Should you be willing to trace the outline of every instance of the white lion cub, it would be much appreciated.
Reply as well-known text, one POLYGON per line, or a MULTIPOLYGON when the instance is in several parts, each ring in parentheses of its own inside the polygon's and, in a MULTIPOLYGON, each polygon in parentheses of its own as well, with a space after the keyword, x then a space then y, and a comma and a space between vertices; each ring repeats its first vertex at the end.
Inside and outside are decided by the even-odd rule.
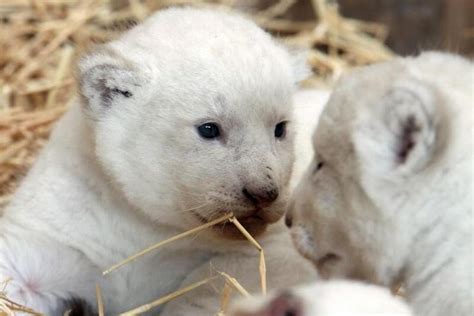
MULTIPOLYGON (((188 240, 177 242, 103 277, 101 271, 144 248, 178 233, 210 221, 232 211, 266 249, 269 288, 288 286, 315 277, 317 273, 293 250, 289 236, 280 221, 286 207, 293 160, 294 127, 292 123, 292 96, 295 85, 306 73, 303 63, 273 41, 271 37, 248 20, 230 13, 182 8, 159 12, 115 41, 105 45, 83 58, 79 65, 80 98, 58 124, 50 140, 0 221, 0 280, 11 278, 7 288, 10 298, 48 315, 59 315, 71 308, 74 315, 94 313, 96 309, 94 289, 97 282, 101 285, 107 314, 117 314, 153 300, 192 282, 209 276, 209 264, 234 276, 249 290, 256 291, 259 287, 257 252, 231 224, 224 224, 188 240)), ((219 308, 219 294, 210 287, 204 287, 165 307, 161 315, 213 315, 219 308)))
POLYGON ((405 283, 407 299, 413 307, 415 315, 472 315, 474 302, 473 273, 473 202, 472 198, 473 148, 473 92, 474 68, 473 63, 455 55, 436 53, 427 53, 415 58, 405 58, 364 68, 349 75, 338 84, 321 116, 314 138, 315 158, 296 190, 287 219, 295 244, 301 253, 312 261, 323 276, 361 279, 385 286, 400 282, 405 283))

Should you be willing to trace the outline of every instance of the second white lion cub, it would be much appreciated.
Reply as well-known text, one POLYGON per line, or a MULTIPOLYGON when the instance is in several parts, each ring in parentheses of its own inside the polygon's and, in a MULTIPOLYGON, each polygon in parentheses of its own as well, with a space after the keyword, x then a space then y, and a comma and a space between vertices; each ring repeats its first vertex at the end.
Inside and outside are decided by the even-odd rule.
MULTIPOLYGON (((258 253, 231 224, 220 225, 209 231, 168 246, 144 257, 105 277, 100 272, 142 249, 176 234, 215 219, 231 211, 266 249, 269 288, 282 287, 315 277, 315 272, 293 249, 289 236, 279 220, 285 211, 293 162, 294 128, 292 121, 292 97, 296 84, 306 73, 303 61, 293 57, 253 23, 235 14, 205 10, 179 8, 159 12, 115 41, 105 45, 83 58, 79 66, 80 98, 60 121, 34 167, 24 181, 0 221, 0 280, 10 279, 7 289, 10 298, 47 315, 63 315, 65 310, 72 309, 72 316, 96 312, 95 284, 101 284, 107 314, 115 315, 151 301, 210 275, 210 266, 235 276, 250 292, 259 290, 258 253)), ((161 315, 213 315, 219 310, 219 293, 209 286, 195 291, 165 307, 161 315)))
POLYGON ((407 298, 413 307, 415 315, 472 315, 474 300, 473 275, 473 202, 472 198, 473 154, 473 94, 474 66, 471 62, 455 55, 436 53, 427 53, 415 58, 402 58, 356 71, 342 80, 334 91, 320 119, 314 138, 315 157, 294 195, 292 209, 287 218, 295 244, 302 254, 313 261, 322 275, 331 278, 355 278, 386 286, 401 282, 405 284, 407 298))
MULTIPOLYGON (((473 92, 474 68, 473 63, 457 56, 439 53, 426 53, 416 58, 400 58, 393 61, 363 68, 348 75, 339 82, 320 118, 313 140, 315 155, 313 161, 296 190, 286 220, 298 250, 314 264, 322 275, 328 278, 349 278, 362 280, 388 287, 400 282, 405 283, 407 300, 412 306, 414 316, 472 315, 474 302, 473 271, 473 206, 472 202, 473 144, 473 92)), ((284 315, 307 316, 346 315, 404 315, 409 313, 401 301, 378 288, 360 284, 329 281, 272 294, 269 299, 245 301, 235 307, 233 316, 275 316, 284 315)))

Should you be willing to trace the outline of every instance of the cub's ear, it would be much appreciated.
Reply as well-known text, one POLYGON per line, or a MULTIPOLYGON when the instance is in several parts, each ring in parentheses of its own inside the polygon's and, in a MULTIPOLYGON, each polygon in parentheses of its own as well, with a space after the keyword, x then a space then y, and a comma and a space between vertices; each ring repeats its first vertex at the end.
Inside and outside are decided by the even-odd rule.
POLYGON ((311 76, 312 72, 307 60, 308 51, 302 50, 290 50, 291 65, 293 74, 293 79, 295 84, 297 84, 311 76))
POLYGON ((394 84, 378 101, 362 110, 361 118, 355 129, 354 140, 356 151, 365 172, 372 172, 381 176, 409 175, 418 171, 425 167, 433 157, 439 138, 438 132, 440 123, 439 114, 438 97, 434 88, 415 80, 406 80, 406 81, 394 84))
POLYGON ((143 86, 149 83, 150 76, 145 72, 139 69, 137 65, 129 61, 117 52, 106 46, 103 46, 82 58, 79 63, 77 72, 79 84, 79 90, 83 100, 84 105, 91 111, 100 113, 111 107, 117 106, 123 103, 129 103, 143 96, 143 93, 137 93, 143 91, 143 86))

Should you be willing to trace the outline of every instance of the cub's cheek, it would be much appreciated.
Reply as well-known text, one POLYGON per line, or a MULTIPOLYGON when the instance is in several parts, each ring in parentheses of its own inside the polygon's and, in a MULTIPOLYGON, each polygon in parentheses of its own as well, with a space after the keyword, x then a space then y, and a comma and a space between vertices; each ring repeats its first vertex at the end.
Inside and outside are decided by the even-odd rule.
POLYGON ((295 247, 301 255, 310 260, 315 262, 317 258, 314 248, 314 243, 313 239, 307 230, 301 225, 294 225, 292 229, 290 230, 290 234, 292 238, 293 243, 295 247))
POLYGON ((314 262, 320 276, 325 279, 328 279, 336 277, 344 278, 347 277, 347 273, 344 272, 344 267, 341 258, 337 255, 332 253, 328 253, 320 258, 314 262))

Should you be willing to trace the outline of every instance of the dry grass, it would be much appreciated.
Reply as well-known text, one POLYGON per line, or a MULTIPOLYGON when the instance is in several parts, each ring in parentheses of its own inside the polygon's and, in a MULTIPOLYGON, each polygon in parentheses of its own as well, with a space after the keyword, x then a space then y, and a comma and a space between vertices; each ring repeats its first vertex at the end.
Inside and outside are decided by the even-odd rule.
POLYGON ((11 280, 4 280, 0 282, 0 316, 13 316, 18 313, 22 313, 26 315, 36 315, 40 316, 41 314, 36 312, 33 310, 15 302, 9 299, 7 295, 8 284, 11 280))
MULTIPOLYGON (((238 0, 191 1, 181 0, 85 0, 1 0, 0 5, 0 211, 8 203, 19 181, 34 161, 36 154, 46 142, 54 123, 66 110, 75 94, 75 87, 72 70, 76 56, 96 43, 101 43, 117 37, 122 32, 157 10, 173 5, 191 4, 197 6, 216 6, 228 8, 238 4, 238 0)), ((347 19, 339 15, 336 4, 325 0, 312 0, 316 19, 311 21, 296 21, 283 18, 284 14, 297 0, 280 0, 264 10, 247 13, 250 18, 273 34, 286 34, 278 38, 289 45, 308 49, 308 61, 316 74, 307 81, 308 85, 330 85, 345 71, 352 67, 389 59, 394 55, 381 43, 386 35, 386 29, 380 25, 347 19)), ((219 272, 226 284, 223 290, 219 315, 223 315, 233 289, 244 295, 249 294, 236 280, 224 272, 219 272)), ((0 294, 0 315, 13 315, 19 311, 34 315, 38 314, 9 300, 6 295, 8 288, 6 282, 0 294)), ((263 250, 253 238, 241 230, 260 253, 260 267, 262 291, 266 292, 265 263, 263 250)), ((152 303, 152 307, 196 287, 212 281, 212 277, 191 286, 152 303)), ((103 307, 100 288, 96 287, 99 305, 103 307)), ((239 228, 238 221, 233 219, 233 223, 239 228)), ((185 232, 180 238, 193 233, 185 232)))

